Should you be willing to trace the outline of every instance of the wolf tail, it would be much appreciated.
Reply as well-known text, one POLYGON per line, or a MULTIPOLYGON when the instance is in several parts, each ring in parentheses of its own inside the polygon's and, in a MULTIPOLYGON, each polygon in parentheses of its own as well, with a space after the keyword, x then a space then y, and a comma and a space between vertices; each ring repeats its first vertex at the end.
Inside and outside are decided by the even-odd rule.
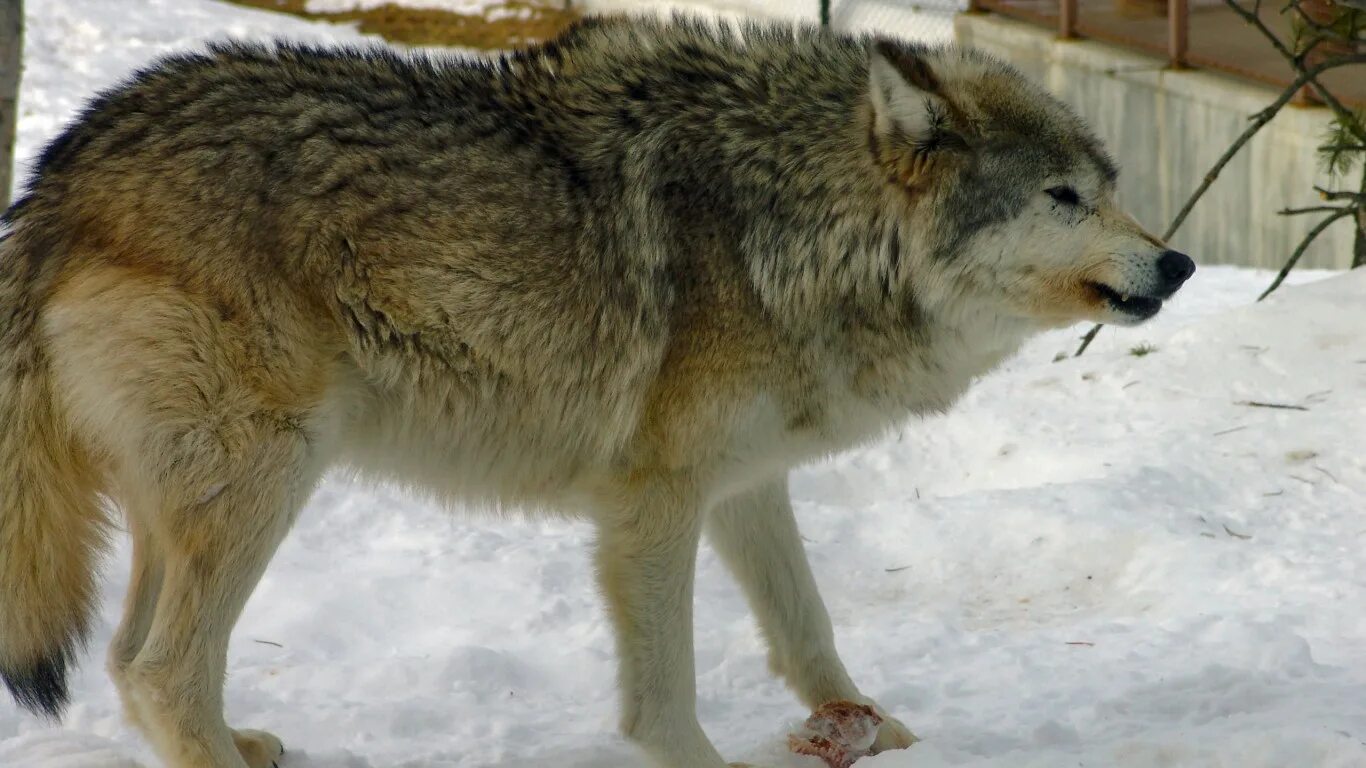
POLYGON ((85 451, 77 446, 54 398, 53 383, 39 328, 41 259, 27 253, 20 233, 12 232, 0 238, 0 677, 21 707, 57 719, 68 701, 67 668, 87 637, 95 595, 95 560, 104 541, 106 519, 85 451))

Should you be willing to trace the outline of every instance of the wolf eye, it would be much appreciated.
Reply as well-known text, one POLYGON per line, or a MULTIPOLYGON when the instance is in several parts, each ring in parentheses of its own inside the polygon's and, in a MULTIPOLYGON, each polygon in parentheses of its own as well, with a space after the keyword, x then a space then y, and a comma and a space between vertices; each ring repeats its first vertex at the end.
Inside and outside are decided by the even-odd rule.
POLYGON ((1079 195, 1075 189, 1069 186, 1057 186, 1044 191, 1057 202, 1069 206, 1077 206, 1080 202, 1079 195))

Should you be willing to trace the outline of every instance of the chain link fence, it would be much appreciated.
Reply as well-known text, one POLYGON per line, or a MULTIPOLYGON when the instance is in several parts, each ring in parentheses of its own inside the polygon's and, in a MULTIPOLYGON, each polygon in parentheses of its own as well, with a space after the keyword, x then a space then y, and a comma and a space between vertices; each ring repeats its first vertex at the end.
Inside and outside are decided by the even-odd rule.
POLYGON ((951 40, 954 14, 967 8, 966 0, 574 0, 572 5, 587 12, 627 12, 653 11, 666 14, 675 11, 713 14, 725 18, 749 17, 827 23, 835 30, 858 33, 867 32, 926 42, 947 42, 951 40))

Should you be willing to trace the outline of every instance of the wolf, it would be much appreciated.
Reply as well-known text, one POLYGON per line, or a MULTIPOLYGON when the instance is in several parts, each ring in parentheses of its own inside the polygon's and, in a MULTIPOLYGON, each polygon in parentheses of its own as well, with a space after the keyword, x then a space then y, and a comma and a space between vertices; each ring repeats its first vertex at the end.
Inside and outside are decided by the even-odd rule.
MULTIPOLYGON (((295 45, 226 43, 163 59, 93 101, 39 157, 24 195, 6 214, 0 277, 0 675, 21 706, 57 718, 68 698, 66 675, 91 625, 95 562, 117 514, 133 543, 130 593, 107 660, 128 717, 172 768, 267 768, 283 753, 274 734, 230 729, 221 710, 229 633, 259 577, 325 469, 341 465, 466 506, 557 511, 596 525, 596 573, 616 632, 622 732, 664 768, 726 766, 696 719, 691 615, 695 558, 705 535, 734 573, 763 629, 772 668, 810 708, 839 699, 876 706, 847 673, 800 541, 786 485, 789 469, 875 438, 911 416, 944 410, 1033 333, 1083 320, 1132 325, 1153 316, 1195 269, 1116 206, 1114 162, 1071 111, 1007 65, 980 53, 791 25, 724 25, 676 19, 591 18, 546 43, 488 60, 295 45)), ((889 715, 877 734, 876 750, 909 747, 914 734, 889 715)))

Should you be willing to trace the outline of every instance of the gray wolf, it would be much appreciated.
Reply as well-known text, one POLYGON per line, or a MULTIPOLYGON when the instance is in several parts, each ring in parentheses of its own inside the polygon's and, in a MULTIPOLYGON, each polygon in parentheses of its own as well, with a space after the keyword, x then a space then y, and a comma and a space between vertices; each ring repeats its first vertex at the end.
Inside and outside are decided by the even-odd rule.
MULTIPOLYGON (((977 53, 787 26, 721 26, 678 20, 591 20, 538 47, 484 61, 363 50, 228 44, 165 59, 96 99, 40 157, 25 196, 10 209, 0 262, 0 672, 21 705, 56 717, 67 699, 65 674, 90 624, 93 564, 116 508, 134 541, 131 587, 107 663, 130 720, 174 768, 263 768, 282 752, 274 735, 230 730, 221 713, 226 643, 246 599, 325 468, 341 464, 466 505, 556 510, 597 524, 596 568, 617 636, 622 732, 666 768, 725 766, 695 719, 691 615, 694 555, 705 534, 741 583, 771 648, 771 666, 809 707, 841 699, 875 706, 847 674, 800 542, 785 483, 789 468, 875 438, 909 416, 943 410, 1034 332, 1083 320, 1133 324, 1152 316, 1195 268, 1119 211, 1113 198, 1115 166, 1074 114, 1006 65, 977 53)), ((908 747, 912 732, 888 715, 874 747, 908 747)))

